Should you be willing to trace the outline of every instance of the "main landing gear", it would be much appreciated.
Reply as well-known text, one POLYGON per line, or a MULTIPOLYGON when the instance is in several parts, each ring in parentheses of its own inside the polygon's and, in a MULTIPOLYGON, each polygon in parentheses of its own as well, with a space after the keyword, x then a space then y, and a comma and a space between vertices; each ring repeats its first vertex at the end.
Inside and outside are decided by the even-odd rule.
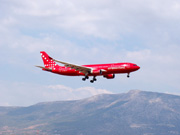
POLYGON ((89 76, 85 76, 85 77, 81 79, 84 81, 87 79, 89 79, 89 76))
MULTIPOLYGON (((96 77, 94 76, 92 80, 89 81, 92 83, 95 81, 97 81, 96 77)), ((85 76, 85 77, 81 79, 84 81, 87 79, 89 79, 89 76, 85 76)))
POLYGON ((89 81, 92 83, 95 81, 97 81, 96 77, 94 76, 92 80, 89 81))

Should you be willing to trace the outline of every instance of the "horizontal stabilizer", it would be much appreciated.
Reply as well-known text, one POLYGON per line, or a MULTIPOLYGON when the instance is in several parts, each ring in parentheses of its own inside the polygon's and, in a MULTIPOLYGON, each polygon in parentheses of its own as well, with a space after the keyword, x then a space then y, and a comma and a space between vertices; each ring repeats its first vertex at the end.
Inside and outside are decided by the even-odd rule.
POLYGON ((35 66, 41 68, 48 71, 52 71, 52 69, 47 68, 40 66, 35 66))

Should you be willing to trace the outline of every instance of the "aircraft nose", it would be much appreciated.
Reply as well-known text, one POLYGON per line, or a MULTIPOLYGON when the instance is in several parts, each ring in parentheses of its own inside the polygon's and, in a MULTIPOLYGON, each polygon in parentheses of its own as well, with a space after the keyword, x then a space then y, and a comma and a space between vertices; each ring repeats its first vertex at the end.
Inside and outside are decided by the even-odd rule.
POLYGON ((140 66, 137 66, 137 70, 140 69, 140 66))

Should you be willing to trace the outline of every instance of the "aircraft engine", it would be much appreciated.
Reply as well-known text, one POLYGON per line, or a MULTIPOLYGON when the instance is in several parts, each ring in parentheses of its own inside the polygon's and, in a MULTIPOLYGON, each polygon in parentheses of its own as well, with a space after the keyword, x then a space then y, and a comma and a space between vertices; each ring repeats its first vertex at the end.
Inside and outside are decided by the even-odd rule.
POLYGON ((109 74, 102 76, 106 78, 108 79, 112 79, 115 78, 115 74, 109 74))

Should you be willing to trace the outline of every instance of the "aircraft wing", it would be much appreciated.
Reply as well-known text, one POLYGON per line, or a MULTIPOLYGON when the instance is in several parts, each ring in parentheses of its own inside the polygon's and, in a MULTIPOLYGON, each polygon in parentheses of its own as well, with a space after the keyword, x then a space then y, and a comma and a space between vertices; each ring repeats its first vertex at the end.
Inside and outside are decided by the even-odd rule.
POLYGON ((69 68, 74 69, 83 73, 86 75, 90 73, 91 73, 92 69, 92 68, 87 67, 83 66, 78 66, 80 65, 71 64, 66 62, 58 61, 60 60, 51 59, 54 61, 62 64, 66 67, 71 67, 69 68))

